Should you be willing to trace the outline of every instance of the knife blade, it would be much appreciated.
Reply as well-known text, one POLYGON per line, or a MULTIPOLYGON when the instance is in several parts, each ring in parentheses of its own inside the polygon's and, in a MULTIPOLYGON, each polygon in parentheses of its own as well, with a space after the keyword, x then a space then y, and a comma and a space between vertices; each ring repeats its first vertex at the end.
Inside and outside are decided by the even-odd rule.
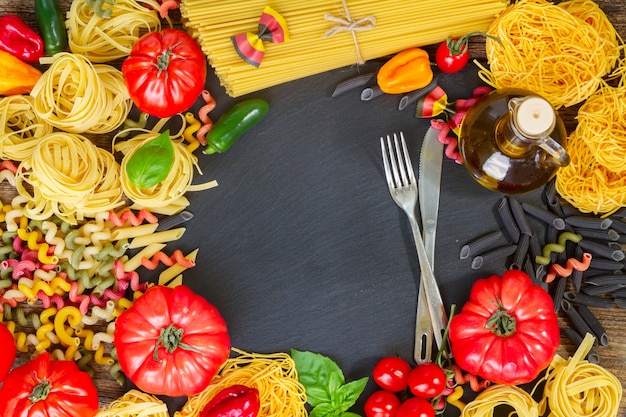
MULTIPOLYGON (((419 201, 424 239, 424 245, 429 263, 434 268, 435 245, 440 192, 441 177, 443 154, 443 145, 437 139, 438 132, 430 127, 423 140, 420 156, 419 171, 419 201)), ((433 335, 438 347, 442 345, 443 323, 434 323, 429 312, 428 303, 421 278, 420 282, 416 318, 416 328, 414 350, 414 360, 419 364, 431 361, 433 335)))

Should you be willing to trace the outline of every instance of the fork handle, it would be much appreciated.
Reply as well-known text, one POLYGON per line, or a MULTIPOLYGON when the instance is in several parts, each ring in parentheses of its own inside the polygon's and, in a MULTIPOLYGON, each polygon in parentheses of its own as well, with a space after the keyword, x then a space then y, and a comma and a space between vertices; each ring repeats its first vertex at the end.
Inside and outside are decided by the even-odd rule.
POLYGON ((428 302, 424 288, 423 278, 420 282, 417 305, 414 351, 414 359, 417 364, 423 364, 431 361, 432 353, 432 340, 433 328, 430 317, 430 313, 428 307, 428 302))
POLYGON ((421 270, 421 282, 423 282, 425 292, 432 325, 434 338, 439 349, 442 345, 442 333, 437 329, 445 329, 447 322, 447 315, 443 303, 432 268, 428 260, 419 226, 414 216, 408 216, 413 234, 421 270))

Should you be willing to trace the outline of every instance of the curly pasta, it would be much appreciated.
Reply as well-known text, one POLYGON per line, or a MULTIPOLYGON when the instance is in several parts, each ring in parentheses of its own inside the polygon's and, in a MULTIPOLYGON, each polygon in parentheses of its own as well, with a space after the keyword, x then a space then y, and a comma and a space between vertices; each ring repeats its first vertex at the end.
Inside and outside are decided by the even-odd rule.
POLYGON ((144 33, 161 30, 161 23, 158 13, 159 3, 153 0, 116 0, 114 4, 110 6, 111 13, 108 18, 103 18, 94 13, 94 9, 84 0, 75 0, 71 4, 66 23, 68 30, 68 42, 70 49, 73 53, 83 55, 92 62, 97 63, 108 62, 128 56, 133 45, 144 33))
POLYGON ((482 79, 495 88, 521 88, 541 94, 557 108, 580 103, 593 94, 602 83, 602 77, 610 73, 618 60, 621 48, 618 35, 606 16, 593 1, 574 0, 561 7, 545 0, 521 0, 510 6, 495 19, 487 32, 486 49, 490 69, 481 68, 479 73, 482 79))

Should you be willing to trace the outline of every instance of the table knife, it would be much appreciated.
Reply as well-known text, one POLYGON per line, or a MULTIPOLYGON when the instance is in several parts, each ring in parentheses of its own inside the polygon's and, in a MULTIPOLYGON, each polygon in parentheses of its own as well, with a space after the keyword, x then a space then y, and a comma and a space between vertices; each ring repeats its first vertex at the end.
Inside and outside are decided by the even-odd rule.
MULTIPOLYGON (((435 245, 438 213, 440 188, 443 154, 443 145, 437 139, 438 132, 430 127, 423 140, 420 156, 418 185, 419 189, 419 201, 424 239, 424 245, 429 263, 434 268, 435 245)), ((420 283, 417 307, 414 358, 417 364, 431 361, 433 335, 438 347, 441 347, 443 331, 446 323, 434 323, 431 317, 425 292, 423 288, 423 279, 420 279, 420 283)), ((445 310, 442 317, 446 317, 445 310)))

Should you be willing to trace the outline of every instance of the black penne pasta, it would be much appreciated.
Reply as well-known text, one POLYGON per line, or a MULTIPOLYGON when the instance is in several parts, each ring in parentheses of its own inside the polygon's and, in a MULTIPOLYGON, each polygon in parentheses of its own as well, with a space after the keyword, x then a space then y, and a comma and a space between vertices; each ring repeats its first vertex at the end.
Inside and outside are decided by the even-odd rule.
POLYGON ((158 227, 155 231, 157 232, 167 230, 185 223, 190 220, 194 217, 193 213, 186 210, 184 210, 177 214, 169 216, 159 221, 158 227))
POLYGON ((623 288, 612 293, 612 295, 615 299, 616 301, 620 298, 626 298, 626 288, 623 288))
POLYGON ((376 86, 368 87, 362 90, 361 95, 361 100, 364 101, 369 101, 384 94, 385 94, 380 88, 378 85, 374 85, 376 86))
MULTIPOLYGON (((587 333, 594 334, 593 331, 589 325, 582 317, 576 308, 567 300, 563 300, 561 304, 561 308, 568 317, 575 330, 579 333, 583 335, 587 333)), ((595 346, 599 343, 597 339, 593 341, 595 346)))
MULTIPOLYGON (((576 348, 584 340, 584 336, 574 329, 568 328, 561 329, 576 348)), ((589 351, 586 358, 590 363, 599 364, 600 358, 596 350, 592 348, 589 351)))
POLYGON ((521 234, 532 235, 533 233, 531 228, 529 225, 528 220, 521 204, 517 199, 510 197, 508 199, 510 211, 515 222, 521 234))
POLYGON ((620 218, 626 218, 626 207, 621 207, 621 208, 614 212, 611 217, 620 218))
POLYGON ((500 201, 497 210, 500 219, 504 230, 513 243, 518 243, 520 235, 520 231, 513 217, 509 204, 507 197, 503 197, 500 201))
POLYGON ((616 306, 623 309, 626 309, 626 297, 615 297, 614 300, 616 306))
POLYGON ((626 234, 626 223, 623 218, 619 218, 614 215, 609 217, 613 222, 610 227, 616 230, 620 233, 622 234, 626 234))
POLYGON ((591 259, 590 267, 598 271, 609 271, 618 272, 625 268, 622 262, 602 258, 596 256, 591 259))
POLYGON ((602 346, 608 346, 609 342, 609 338, 606 331, 598 319, 588 307, 580 304, 577 308, 579 314, 587 323, 596 337, 599 342, 602 346))
POLYGON ((544 195, 548 203, 553 203, 558 201, 559 200, 558 193, 556 189, 555 180, 551 180, 545 185, 544 190, 544 195))
POLYGON ((561 206, 563 214, 563 218, 574 216, 578 216, 582 214, 579 210, 568 203, 562 203, 561 206))
POLYGON ((529 249, 529 244, 531 237, 531 235, 525 233, 520 235, 520 238, 511 264, 508 269, 516 269, 521 270, 523 266, 525 258, 526 260, 529 249))
POLYGON ((339 83, 336 87, 331 96, 331 97, 335 97, 340 95, 348 91, 367 85, 373 78, 377 74, 374 72, 360 75, 345 80, 339 83))
POLYGON ((584 286, 581 290, 583 293, 591 296, 608 295, 620 289, 624 288, 624 285, 618 284, 607 284, 605 285, 588 285, 584 286))
POLYGON ((564 230, 566 225, 564 219, 557 216, 549 211, 531 204, 525 202, 521 204, 523 208, 526 213, 551 226, 558 230, 564 230))
POLYGON ((622 274, 602 274, 590 277, 585 279, 585 285, 600 286, 619 284, 620 285, 626 286, 626 275, 622 274))
POLYGON ((568 302, 564 300, 564 295, 567 285, 567 279, 562 277, 557 279, 556 285, 554 287, 554 291, 552 296, 554 305, 554 312, 558 312, 562 306, 563 302, 568 302))
POLYGON ((611 241, 616 242, 620 239, 621 235, 616 230, 611 228, 602 230, 602 229, 576 228, 574 228, 575 233, 580 234, 584 238, 597 240, 604 241, 611 241))
POLYGON ((565 222, 571 226, 574 227, 593 229, 598 229, 605 230, 609 228, 613 222, 609 217, 605 218, 600 218, 588 216, 570 216, 565 218, 565 222))
POLYGON ((544 280, 547 274, 547 272, 544 265, 538 265, 536 269, 535 276, 536 274, 536 281, 538 281, 538 285, 539 285, 546 290, 548 290, 548 285, 544 280))
POLYGON ((426 86, 417 90, 411 92, 401 97, 398 106, 398 110, 402 110, 411 104, 416 102, 420 98, 424 96, 433 90, 437 85, 438 81, 435 76, 432 81, 426 86))
POLYGON ((530 256, 534 259, 538 256, 542 256, 543 254, 543 250, 542 245, 540 239, 537 235, 538 234, 533 234, 529 243, 529 250, 530 256))
POLYGON ((610 247, 608 244, 596 242, 591 240, 586 240, 584 239, 577 243, 583 250, 594 255, 594 259, 598 256, 608 259, 611 259, 615 261, 619 261, 623 260, 625 256, 624 252, 620 247, 619 249, 610 247))
POLYGON ((460 259, 466 259, 476 254, 479 254, 483 251, 493 246, 496 241, 502 236, 502 232, 498 230, 483 235, 476 238, 471 241, 462 247, 460 251, 460 259))
MULTIPOLYGON (((572 284, 576 292, 579 292, 582 286, 583 278, 583 273, 585 272, 579 269, 575 269, 572 271, 571 278, 572 284)), ((575 250, 575 254, 574 255, 576 259, 582 259, 584 252, 578 245, 575 250)))
POLYGON ((471 265, 471 269, 480 269, 483 265, 498 261, 505 259, 513 254, 517 250, 517 245, 505 245, 480 255, 475 256, 472 260, 471 265))
POLYGON ((572 291, 566 291, 564 295, 565 300, 579 304, 595 307, 608 308, 614 305, 615 303, 614 299, 610 298, 591 296, 584 294, 580 293, 576 293, 572 291))
MULTIPOLYGON (((546 243, 557 243, 559 234, 559 230, 553 227, 548 226, 546 230, 546 243)), ((556 262, 557 254, 556 252, 552 252, 549 254, 550 262, 550 263, 554 263, 556 262)))
POLYGON ((522 271, 526 273, 531 279, 533 283, 538 285, 537 277, 534 265, 535 264, 531 261, 530 256, 527 255, 524 260, 522 266, 522 271))

